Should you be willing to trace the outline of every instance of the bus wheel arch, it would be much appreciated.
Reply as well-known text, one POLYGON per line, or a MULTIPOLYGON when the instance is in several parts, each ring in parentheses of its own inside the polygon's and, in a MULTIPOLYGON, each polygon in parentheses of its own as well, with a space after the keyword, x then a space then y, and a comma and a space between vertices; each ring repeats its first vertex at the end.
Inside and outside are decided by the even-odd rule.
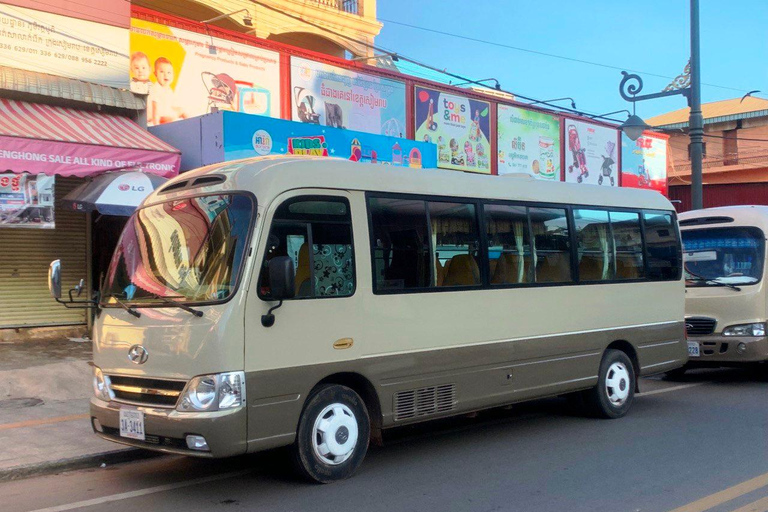
POLYGON ((371 427, 371 442, 379 447, 382 443, 382 421, 383 417, 379 398, 372 383, 365 377, 359 373, 349 372, 341 372, 327 376, 316 384, 313 389, 308 395, 308 399, 318 387, 329 384, 333 384, 345 386, 356 392, 362 399, 368 411, 371 427))
POLYGON ((639 394, 639 384, 640 368, 639 361, 636 349, 626 340, 616 340, 607 346, 605 350, 613 349, 622 351, 628 356, 632 364, 636 378, 635 381, 635 392, 639 394))

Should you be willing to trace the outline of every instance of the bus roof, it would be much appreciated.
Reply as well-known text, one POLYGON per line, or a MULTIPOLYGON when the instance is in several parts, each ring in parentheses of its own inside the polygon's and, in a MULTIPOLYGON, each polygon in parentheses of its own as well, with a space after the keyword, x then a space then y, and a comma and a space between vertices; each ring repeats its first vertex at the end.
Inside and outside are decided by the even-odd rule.
POLYGON ((768 206, 756 205, 736 205, 703 209, 685 212, 679 215, 679 220, 681 225, 681 229, 695 229, 705 227, 724 227, 729 225, 748 226, 760 227, 764 231, 768 231, 768 206))
POLYGON ((183 173, 150 195, 143 204, 149 205, 188 195, 240 190, 253 192, 260 201, 269 200, 286 191, 299 188, 318 188, 426 195, 588 205, 629 207, 668 210, 675 210, 667 198, 655 191, 637 189, 543 181, 524 176, 493 176, 435 169, 415 169, 378 164, 359 163, 339 158, 319 157, 267 156, 220 163, 183 173), (194 181, 204 175, 219 175, 226 179, 210 186, 195 186, 194 181), (173 185, 173 192, 163 190, 173 185))

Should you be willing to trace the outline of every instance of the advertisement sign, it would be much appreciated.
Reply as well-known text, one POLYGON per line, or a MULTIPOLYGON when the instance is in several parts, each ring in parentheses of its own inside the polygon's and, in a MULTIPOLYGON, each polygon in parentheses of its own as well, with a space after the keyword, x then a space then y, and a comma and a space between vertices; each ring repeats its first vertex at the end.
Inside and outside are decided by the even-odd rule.
POLYGON ((630 140, 626 135, 622 135, 622 186, 628 187, 653 189, 667 195, 667 153, 668 141, 666 136, 646 132, 636 141, 630 140))
POLYGON ((404 82, 378 77, 296 57, 291 57, 292 119, 304 123, 346 129, 395 137, 405 137, 406 99, 404 82))
POLYGON ((0 8, 0 65, 106 85, 117 88, 127 88, 129 80, 129 52, 128 29, 19 7, 2 4, 0 8))
POLYGON ((287 154, 311 156, 329 156, 345 158, 355 161, 377 163, 414 168, 435 168, 437 163, 436 145, 398 138, 306 124, 257 116, 225 112, 223 121, 224 159, 231 160, 273 154, 287 154))
POLYGON ((3 173, 0 177, 0 228, 24 228, 51 229, 55 228, 54 215, 54 189, 55 177, 42 175, 35 176, 27 174, 3 173))
POLYGON ((525 173, 540 179, 557 181, 561 180, 560 163, 560 122, 558 117, 547 114, 506 105, 498 104, 498 113, 497 140, 498 146, 498 175, 510 173, 525 173))
POLYGON ((565 160, 565 176, 567 182, 614 186, 618 186, 617 154, 618 130, 564 118, 565 132, 564 142, 565 160))
POLYGON ((130 36, 130 82, 132 91, 139 94, 147 94, 147 125, 153 126, 221 110, 242 112, 267 116, 279 116, 279 54, 274 52, 168 26, 132 18, 130 36))
POLYGON ((426 88, 416 87, 415 116, 416 140, 435 143, 438 151, 438 167, 442 168, 483 173, 490 173, 490 103, 426 88))

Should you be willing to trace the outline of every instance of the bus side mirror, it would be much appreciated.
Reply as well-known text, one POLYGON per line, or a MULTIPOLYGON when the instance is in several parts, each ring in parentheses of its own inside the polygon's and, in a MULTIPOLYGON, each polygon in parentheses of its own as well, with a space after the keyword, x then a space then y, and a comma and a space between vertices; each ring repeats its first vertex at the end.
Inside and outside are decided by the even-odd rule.
POLYGON ((61 299, 61 273, 60 266, 61 268, 60 260, 56 259, 50 263, 48 274, 48 285, 49 291, 51 295, 54 299, 61 299))
POLYGON ((275 319, 274 311, 282 305, 283 300, 290 299, 295 296, 295 271, 292 259, 287 256, 279 256, 271 259, 267 265, 267 269, 269 277, 270 291, 270 299, 279 301, 277 305, 271 307, 266 314, 261 316, 261 322, 264 327, 270 327, 274 325, 275 319))
POLYGON ((293 261, 289 256, 279 256, 271 259, 268 263, 268 268, 270 288, 270 298, 281 301, 287 299, 292 299, 295 295, 295 271, 293 261))

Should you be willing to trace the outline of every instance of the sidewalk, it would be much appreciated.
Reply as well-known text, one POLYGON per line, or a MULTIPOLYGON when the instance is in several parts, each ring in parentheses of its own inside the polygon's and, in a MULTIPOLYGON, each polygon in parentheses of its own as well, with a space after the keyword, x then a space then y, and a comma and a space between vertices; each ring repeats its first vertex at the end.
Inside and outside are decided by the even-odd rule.
POLYGON ((89 399, 92 393, 91 378, 92 372, 88 362, 91 358, 91 341, 79 342, 65 339, 0 344, 0 481, 71 468, 98 467, 102 462, 111 463, 141 456, 141 451, 102 440, 92 433, 88 415, 89 399))

